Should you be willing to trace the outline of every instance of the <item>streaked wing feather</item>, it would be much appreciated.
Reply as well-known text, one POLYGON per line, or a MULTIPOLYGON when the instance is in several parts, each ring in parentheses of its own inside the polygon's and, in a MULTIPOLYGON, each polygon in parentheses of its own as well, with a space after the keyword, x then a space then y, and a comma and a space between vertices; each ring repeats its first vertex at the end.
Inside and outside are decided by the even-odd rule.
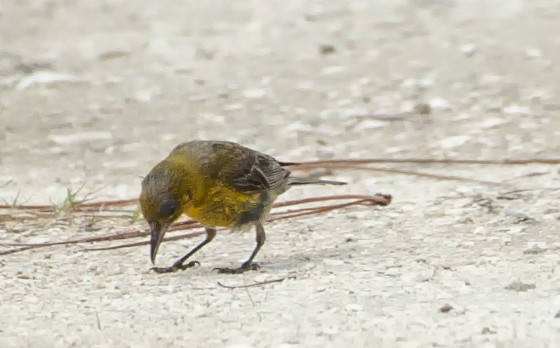
POLYGON ((239 166, 233 170, 229 171, 230 184, 235 188, 243 192, 250 192, 272 190, 284 184, 286 179, 289 175, 289 171, 283 168, 276 160, 269 156, 255 152, 252 155, 245 156, 245 160, 241 161, 239 166))

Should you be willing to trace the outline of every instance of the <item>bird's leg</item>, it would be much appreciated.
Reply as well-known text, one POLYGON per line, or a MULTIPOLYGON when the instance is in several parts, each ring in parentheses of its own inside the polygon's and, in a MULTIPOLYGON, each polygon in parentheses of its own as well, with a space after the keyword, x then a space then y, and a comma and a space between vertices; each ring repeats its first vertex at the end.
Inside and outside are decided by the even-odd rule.
POLYGON ((263 226, 260 222, 255 225, 256 235, 256 246, 248 260, 241 265, 240 267, 236 268, 215 268, 214 270, 218 271, 218 273, 233 274, 238 274, 253 270, 260 270, 260 265, 252 262, 255 257, 264 243, 265 243, 266 237, 265 231, 263 226))
POLYGON ((172 273, 180 270, 184 270, 201 264, 197 261, 191 261, 186 264, 183 263, 204 246, 212 241, 216 235, 216 230, 212 228, 206 228, 206 239, 194 248, 188 253, 184 256, 177 260, 172 266, 168 267, 154 267, 150 269, 157 273, 172 273))

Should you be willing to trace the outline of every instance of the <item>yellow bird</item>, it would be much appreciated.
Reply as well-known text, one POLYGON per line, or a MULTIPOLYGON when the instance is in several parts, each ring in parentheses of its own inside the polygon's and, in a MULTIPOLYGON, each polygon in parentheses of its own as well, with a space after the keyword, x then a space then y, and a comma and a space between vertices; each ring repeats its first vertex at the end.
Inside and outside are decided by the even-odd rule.
POLYGON ((153 270, 159 273, 174 272, 187 269, 199 263, 195 261, 185 262, 195 253, 214 239, 217 227, 227 227, 233 230, 247 230, 254 226, 256 231, 256 246, 247 261, 237 268, 216 268, 221 273, 240 273, 261 268, 253 260, 265 241, 266 236, 263 224, 276 198, 294 185, 313 184, 344 185, 344 182, 292 177, 290 171, 283 167, 297 163, 280 162, 267 155, 232 142, 195 140, 183 143, 174 148, 166 158, 155 166, 143 180, 140 201, 141 210, 151 229, 151 262, 155 262, 157 251, 169 226, 183 214, 185 214, 205 226, 206 239, 169 267, 154 267, 153 270))

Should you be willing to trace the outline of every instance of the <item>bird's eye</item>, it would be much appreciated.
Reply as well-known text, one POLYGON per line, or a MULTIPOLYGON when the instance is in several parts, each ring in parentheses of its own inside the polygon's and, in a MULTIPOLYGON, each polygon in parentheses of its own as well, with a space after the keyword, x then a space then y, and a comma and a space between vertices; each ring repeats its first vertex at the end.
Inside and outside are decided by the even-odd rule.
POLYGON ((183 197, 184 201, 190 201, 192 198, 192 193, 189 191, 188 191, 184 193, 183 197))
POLYGON ((177 200, 173 199, 167 199, 162 202, 162 203, 160 207, 160 216, 165 217, 173 216, 173 215, 177 214, 178 204, 177 200))

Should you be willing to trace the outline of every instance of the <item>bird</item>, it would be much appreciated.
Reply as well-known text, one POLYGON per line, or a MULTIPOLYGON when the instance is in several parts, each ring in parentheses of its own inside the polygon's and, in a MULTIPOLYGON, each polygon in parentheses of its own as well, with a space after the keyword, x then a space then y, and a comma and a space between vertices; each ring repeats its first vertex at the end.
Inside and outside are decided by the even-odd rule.
POLYGON ((246 232, 254 227, 256 234, 256 245, 249 257, 240 267, 230 268, 215 268, 219 273, 232 274, 239 274, 247 271, 260 269, 260 265, 252 262, 267 238, 263 224, 276 198, 293 186, 313 184, 328 185, 345 185, 345 182, 309 178, 293 177, 286 167, 299 164, 295 162, 281 162, 270 156, 234 142, 207 140, 192 140, 178 145, 143 178, 139 202, 142 213, 150 228, 150 256, 152 264, 155 264, 157 252, 166 232, 171 224, 184 214, 197 221, 205 227, 206 238, 185 255, 174 262, 172 266, 150 268, 157 273, 171 273, 187 269, 201 264, 197 261, 185 261, 215 238, 218 226, 228 228, 232 231, 246 232))

